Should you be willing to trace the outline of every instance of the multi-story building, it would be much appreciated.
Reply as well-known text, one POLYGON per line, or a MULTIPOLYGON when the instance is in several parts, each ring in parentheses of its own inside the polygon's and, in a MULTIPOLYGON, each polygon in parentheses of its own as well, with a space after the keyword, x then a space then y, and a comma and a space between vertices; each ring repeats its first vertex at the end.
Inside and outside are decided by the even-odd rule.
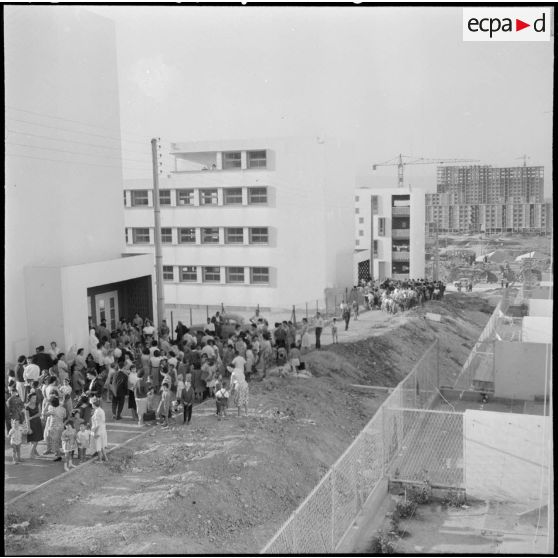
POLYGON ((354 204, 355 208, 353 274, 355 284, 362 280, 391 278, 396 279, 424 278, 425 268, 424 204, 425 196, 424 191, 407 188, 380 188, 376 189, 358 188, 355 192, 354 204))
POLYGON ((552 204, 544 199, 544 174, 542 166, 526 167, 509 167, 497 168, 487 165, 475 166, 439 166, 437 174, 437 193, 426 195, 426 221, 437 224, 439 232, 466 233, 484 232, 488 233, 517 232, 550 233, 552 229, 552 204))
POLYGON ((113 327, 120 316, 130 316, 137 311, 146 316, 154 317, 153 277, 154 265, 152 254, 123 257, 124 247, 121 183, 122 177, 116 49, 114 23, 77 6, 7 6, 4 12, 5 48, 6 141, 5 232, 5 326, 6 360, 11 363, 19 355, 28 355, 37 346, 56 340, 60 347, 67 349, 72 345, 87 347, 89 315, 95 323, 104 317, 113 327))
MULTIPOLYGON (((175 305, 208 305, 282 307, 323 297, 325 288, 351 286, 352 221, 351 200, 354 183, 354 166, 350 146, 327 140, 285 138, 277 139, 246 140, 159 144, 161 223, 165 303, 175 305)), ((125 181, 125 218, 127 251, 131 253, 154 250, 153 184, 151 179, 125 181)))

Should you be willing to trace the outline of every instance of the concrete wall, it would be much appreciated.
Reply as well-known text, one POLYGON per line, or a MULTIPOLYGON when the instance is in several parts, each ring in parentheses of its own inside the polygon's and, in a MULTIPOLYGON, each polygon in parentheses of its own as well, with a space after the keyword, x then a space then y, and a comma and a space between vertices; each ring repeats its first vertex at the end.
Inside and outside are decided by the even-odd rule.
MULTIPOLYGON (((114 23, 80 7, 68 6, 5 6, 4 15, 5 99, 7 128, 5 188, 5 307, 7 327, 5 331, 6 356, 9 361, 31 343, 28 327, 37 328, 40 321, 49 322, 49 316, 36 316, 43 309, 38 299, 26 304, 24 268, 71 265, 88 261, 115 258, 124 250, 121 180, 122 181, 118 85, 114 23), (31 323, 26 322, 31 310, 33 314, 31 323)), ((44 300, 47 309, 53 301, 44 300)))
POLYGON ((523 503, 528 507, 533 507, 547 503, 549 487, 548 482, 550 461, 552 453, 552 426, 550 417, 470 410, 466 410, 464 416, 464 457, 465 487, 468 496, 485 499, 523 503))
POLYGON ((553 313, 553 301, 546 299, 535 299, 531 298, 528 302, 529 310, 529 316, 548 317, 552 317, 553 313))
POLYGON ((522 319, 522 339, 524 342, 543 343, 552 343, 552 317, 527 316, 522 319))
POLYGON ((543 396, 545 392, 545 374, 551 375, 551 346, 543 343, 535 343, 495 341, 495 397, 525 400, 532 400, 537 396, 543 396))

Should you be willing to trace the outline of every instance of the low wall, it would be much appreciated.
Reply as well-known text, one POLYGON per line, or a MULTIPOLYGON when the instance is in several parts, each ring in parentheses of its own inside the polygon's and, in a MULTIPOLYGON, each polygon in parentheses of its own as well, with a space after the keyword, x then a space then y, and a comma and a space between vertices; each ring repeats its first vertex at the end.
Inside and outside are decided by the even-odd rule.
POLYGON ((532 506, 539 505, 541 499, 546 501, 549 491, 549 466, 552 454, 552 426, 550 417, 470 410, 464 412, 464 457, 465 485, 467 495, 475 498, 517 502, 532 506))

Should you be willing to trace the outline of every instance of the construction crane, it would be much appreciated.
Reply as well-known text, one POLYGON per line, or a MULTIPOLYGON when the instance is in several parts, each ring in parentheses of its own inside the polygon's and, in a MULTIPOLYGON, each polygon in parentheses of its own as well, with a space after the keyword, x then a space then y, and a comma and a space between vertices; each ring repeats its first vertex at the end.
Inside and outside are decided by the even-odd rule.
POLYGON ((523 167, 526 167, 527 160, 532 158, 529 156, 524 154, 523 156, 515 158, 517 159, 515 160, 523 160, 523 167))
POLYGON ((408 165, 429 164, 462 163, 469 162, 478 162, 478 159, 459 159, 455 158, 449 159, 437 159, 417 158, 400 154, 393 159, 386 161, 382 163, 374 164, 372 168, 375 171, 380 166, 398 166, 398 187, 400 188, 404 187, 404 167, 408 165))

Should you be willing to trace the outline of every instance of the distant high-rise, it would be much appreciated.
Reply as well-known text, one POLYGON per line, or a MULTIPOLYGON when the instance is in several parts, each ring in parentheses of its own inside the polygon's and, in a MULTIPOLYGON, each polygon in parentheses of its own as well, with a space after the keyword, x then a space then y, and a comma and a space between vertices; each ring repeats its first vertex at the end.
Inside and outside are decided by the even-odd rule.
POLYGON ((552 203, 544 200, 544 170, 542 166, 504 167, 498 168, 487 165, 476 165, 472 166, 438 166, 437 179, 437 194, 426 194, 426 223, 436 223, 439 232, 468 233, 484 232, 489 233, 518 232, 549 233, 552 228, 552 203))

